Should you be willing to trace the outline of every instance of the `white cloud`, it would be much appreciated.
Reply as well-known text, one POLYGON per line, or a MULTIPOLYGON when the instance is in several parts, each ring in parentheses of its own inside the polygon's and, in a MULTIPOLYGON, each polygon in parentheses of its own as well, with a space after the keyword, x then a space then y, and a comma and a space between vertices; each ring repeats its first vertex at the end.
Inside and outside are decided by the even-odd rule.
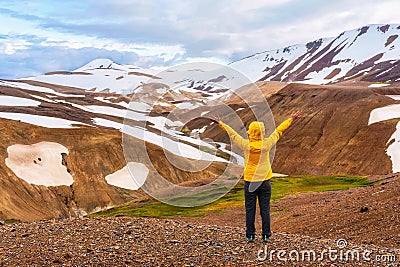
POLYGON ((282 0, 278 1, 272 0, 247 0, 245 1, 235 1, 237 2, 232 5, 238 12, 245 12, 262 8, 270 8, 284 5, 292 1, 293 0, 282 0))
POLYGON ((7 55, 11 55, 15 53, 16 53, 17 50, 23 50, 28 48, 30 44, 30 43, 25 40, 21 39, 9 39, 1 40, 0 38, 0 53, 6 54, 7 55))
MULTIPOLYGON (((110 53, 123 60, 124 55, 131 59, 130 64, 138 64, 143 67, 168 65, 193 60, 211 60, 215 62, 229 62, 257 52, 285 47, 291 45, 311 41, 323 37, 333 37, 346 30, 358 28, 367 24, 398 23, 398 13, 400 2, 396 0, 384 0, 380 1, 366 0, 362 2, 353 0, 324 1, 310 0, 284 0, 280 1, 260 0, 182 1, 178 0, 162 1, 141 1, 137 0, 99 1, 92 0, 76 2, 72 5, 68 2, 42 0, 28 6, 30 2, 14 1, 0 2, 0 19, 2 23, 0 30, 0 56, 2 62, 7 61, 7 55, 14 56, 8 60, 32 60, 32 71, 27 61, 23 71, 35 73, 45 70, 35 68, 35 60, 27 53, 39 55, 53 63, 48 65, 66 69, 73 65, 70 61, 82 62, 83 49, 92 57, 104 57, 110 53), (58 51, 54 55, 48 55, 44 52, 58 51), (71 57, 66 60, 65 54, 71 57), (133 55, 139 56, 133 60, 133 55)), ((3 67, 0 71, 0 76, 6 71, 3 67)))

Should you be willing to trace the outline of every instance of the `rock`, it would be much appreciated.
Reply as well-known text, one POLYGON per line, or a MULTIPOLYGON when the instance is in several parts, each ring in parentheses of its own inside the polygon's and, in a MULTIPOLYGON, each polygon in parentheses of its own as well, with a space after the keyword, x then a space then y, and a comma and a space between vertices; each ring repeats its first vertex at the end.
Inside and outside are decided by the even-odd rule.
POLYGON ((62 260, 60 258, 58 259, 53 260, 53 263, 56 264, 61 264, 62 262, 62 260))
POLYGON ((0 220, 0 226, 6 225, 5 224, 5 222, 0 220))
POLYGON ((360 212, 362 213, 370 211, 369 210, 369 208, 365 206, 364 206, 360 208, 360 212))
POLYGON ((134 231, 130 229, 126 231, 125 234, 127 235, 131 235, 133 232, 134 231))

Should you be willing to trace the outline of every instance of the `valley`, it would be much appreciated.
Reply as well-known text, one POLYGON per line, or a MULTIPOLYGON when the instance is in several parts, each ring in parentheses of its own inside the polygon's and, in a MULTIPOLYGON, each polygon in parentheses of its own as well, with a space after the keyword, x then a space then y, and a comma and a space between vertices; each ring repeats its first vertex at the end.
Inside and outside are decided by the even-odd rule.
POLYGON ((213 63, 188 63, 162 70, 149 69, 120 64, 105 58, 98 58, 77 69, 65 71, 55 70, 37 76, 0 80, 0 219, 6 225, 0 226, 0 266, 18 265, 23 261, 22 254, 33 265, 88 264, 87 256, 100 255, 103 263, 118 259, 128 265, 139 263, 153 264, 157 259, 143 250, 143 244, 153 241, 152 248, 161 247, 162 263, 181 265, 196 260, 201 265, 216 264, 215 255, 223 257, 233 265, 255 264, 256 247, 262 242, 251 245, 245 243, 242 237, 245 213, 243 203, 243 155, 219 126, 210 119, 214 115, 245 137, 248 126, 254 120, 264 121, 268 135, 293 112, 300 110, 304 113, 284 134, 270 155, 274 173, 272 203, 273 242, 276 248, 310 244, 316 250, 344 237, 354 248, 371 248, 376 253, 398 253, 400 237, 398 233, 400 150, 399 146, 400 92, 398 48, 400 25, 371 25, 344 32, 335 38, 322 38, 308 43, 255 54, 224 66, 213 63), (38 247, 45 246, 50 252, 40 252, 27 244, 34 244, 38 247), (179 247, 183 247, 191 259, 181 256, 179 247), (48 235, 55 245, 51 248, 45 244, 48 235), (62 240, 70 249, 65 249, 55 240, 62 240), (14 243, 20 245, 7 250, 14 243))

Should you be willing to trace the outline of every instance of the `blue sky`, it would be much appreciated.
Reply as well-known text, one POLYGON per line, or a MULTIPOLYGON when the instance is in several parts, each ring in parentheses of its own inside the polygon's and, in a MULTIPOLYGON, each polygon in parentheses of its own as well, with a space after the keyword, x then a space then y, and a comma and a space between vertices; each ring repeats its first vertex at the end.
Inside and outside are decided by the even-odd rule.
POLYGON ((400 23, 398 16, 400 1, 394 0, 368 1, 341 0, 333 1, 297 0, 264 1, 260 0, 211 0, 195 1, 173 0, 166 1, 132 0, 28 1, 0 1, 0 78, 19 78, 57 70, 73 70, 96 58, 102 57, 109 58, 119 63, 136 65, 142 67, 160 67, 198 60, 227 63, 258 52, 310 41, 323 37, 335 36, 346 30, 354 29, 367 24, 400 23))

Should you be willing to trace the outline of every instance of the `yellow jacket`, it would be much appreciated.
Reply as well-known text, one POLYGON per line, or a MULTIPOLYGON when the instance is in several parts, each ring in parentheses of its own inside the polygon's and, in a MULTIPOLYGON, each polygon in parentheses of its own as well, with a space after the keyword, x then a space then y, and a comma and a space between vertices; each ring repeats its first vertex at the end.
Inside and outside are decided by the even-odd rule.
POLYGON ((289 118, 279 125, 269 137, 262 136, 265 130, 263 122, 252 122, 249 127, 248 134, 250 139, 245 139, 241 136, 228 125, 220 121, 219 126, 227 132, 233 142, 244 151, 245 166, 244 171, 244 181, 257 182, 271 179, 272 175, 272 172, 269 152, 281 137, 283 132, 291 125, 293 119, 289 118))

